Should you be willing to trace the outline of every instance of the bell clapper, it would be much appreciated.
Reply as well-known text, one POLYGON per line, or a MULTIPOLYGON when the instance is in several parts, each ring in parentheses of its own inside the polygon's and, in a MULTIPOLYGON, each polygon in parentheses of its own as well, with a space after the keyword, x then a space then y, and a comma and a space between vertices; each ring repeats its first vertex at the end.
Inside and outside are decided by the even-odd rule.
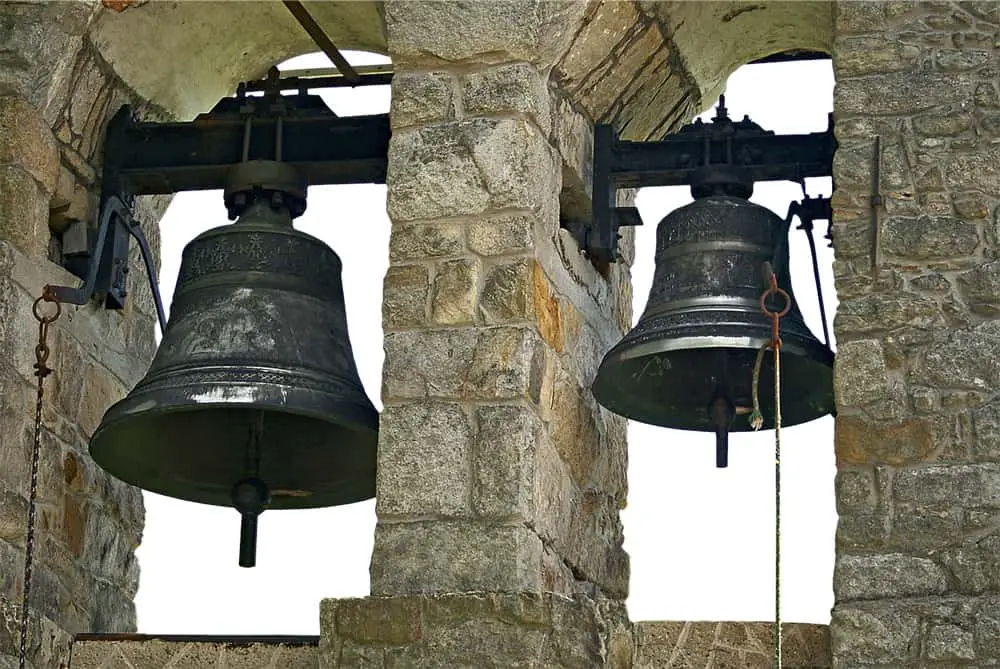
POLYGON ((258 478, 250 477, 238 481, 234 486, 232 492, 233 506, 242 514, 239 562, 240 567, 249 568, 254 567, 256 563, 256 545, 258 517, 266 508, 270 501, 270 492, 266 484, 258 478))
POLYGON ((241 525, 239 565, 245 568, 253 568, 256 563, 256 549, 258 517, 269 505, 271 497, 269 488, 260 478, 261 441, 262 437, 264 412, 260 411, 250 430, 247 448, 247 456, 246 468, 248 475, 235 484, 232 491, 233 506, 242 514, 241 525))
POLYGON ((729 400, 720 395, 715 398, 709 408, 716 434, 716 468, 728 468, 728 442, 729 428, 735 415, 735 408, 729 400))

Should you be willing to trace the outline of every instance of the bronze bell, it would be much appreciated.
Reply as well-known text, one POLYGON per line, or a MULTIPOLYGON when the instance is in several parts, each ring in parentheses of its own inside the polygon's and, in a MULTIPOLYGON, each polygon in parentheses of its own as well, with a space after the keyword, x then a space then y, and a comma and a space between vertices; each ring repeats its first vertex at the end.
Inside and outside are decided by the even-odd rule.
POLYGON ((90 452, 97 463, 119 479, 155 493, 200 503, 237 507, 243 516, 240 565, 254 565, 257 514, 266 509, 300 509, 347 504, 374 497, 378 414, 362 388, 348 336, 339 256, 323 242, 292 227, 292 218, 305 210, 305 189, 288 165, 257 160, 235 168, 226 196, 231 216, 240 215, 237 223, 214 228, 196 237, 184 250, 169 321, 149 371, 127 397, 110 408, 90 441, 90 452))
MULTIPOLYGON (((779 287, 791 294, 787 243, 789 223, 765 208, 748 201, 753 186, 720 172, 693 190, 695 201, 666 215, 657 228, 656 266, 649 298, 638 324, 603 358, 592 389, 597 400, 611 411, 642 423, 685 430, 712 431, 717 433, 717 467, 728 465, 728 432, 752 429, 745 417, 752 405, 753 368, 759 348, 771 340, 771 321, 761 312, 760 297, 767 285, 761 271, 767 262, 773 267, 779 287)), ((811 334, 793 298, 791 310, 780 320, 782 403, 782 424, 788 426, 810 421, 834 410, 832 376, 833 352, 811 334)), ((766 354, 760 376, 759 400, 765 428, 774 428, 773 358, 766 354)))

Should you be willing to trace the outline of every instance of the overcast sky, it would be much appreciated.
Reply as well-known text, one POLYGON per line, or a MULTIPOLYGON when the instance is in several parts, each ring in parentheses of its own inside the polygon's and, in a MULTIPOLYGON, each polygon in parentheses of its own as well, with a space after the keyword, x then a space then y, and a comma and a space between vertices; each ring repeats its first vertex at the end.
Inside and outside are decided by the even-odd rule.
MULTIPOLYGON (((773 432, 732 435, 729 469, 714 468, 714 435, 675 431, 629 423, 629 506, 622 514, 632 570, 629 610, 632 619, 719 620, 773 620, 774 505, 773 432)), ((146 493, 146 530, 138 554, 142 572, 137 602, 140 633, 317 634, 320 599, 367 596, 375 520, 374 500, 335 509, 265 512, 260 519, 257 568, 238 568, 239 515, 232 509, 195 504, 146 493)), ((831 609, 835 527, 833 421, 827 417, 783 431, 783 618, 788 621, 827 623, 831 609)), ((380 185, 311 187, 307 212, 295 225, 327 242, 341 257, 350 337, 365 390, 379 410, 382 361, 381 302, 390 226, 385 210, 385 187, 380 185)), ((729 79, 726 102, 732 117, 747 115, 767 129, 785 134, 824 130, 832 107, 833 79, 830 61, 744 66, 729 79)), ((178 194, 162 222, 161 291, 169 306, 184 245, 204 230, 228 223, 220 191, 178 194)), ((636 202, 646 225, 638 229, 633 277, 636 318, 643 311, 652 275, 656 222, 691 199, 685 187, 641 190, 636 202)), ((802 232, 791 232, 793 289, 809 327, 822 338, 808 251, 802 232)), ((388 112, 389 86, 321 92, 340 116, 388 112)), ((797 184, 758 184, 752 199, 784 217, 791 201, 802 197, 797 184)), ((832 281, 832 251, 825 246, 823 225, 817 227, 828 316, 832 319, 836 304, 832 281)), ((305 56, 285 64, 284 69, 329 65, 324 57, 305 56)), ((830 179, 811 180, 809 195, 829 195, 830 179)), ((379 56, 351 54, 354 64, 387 62, 379 56)))

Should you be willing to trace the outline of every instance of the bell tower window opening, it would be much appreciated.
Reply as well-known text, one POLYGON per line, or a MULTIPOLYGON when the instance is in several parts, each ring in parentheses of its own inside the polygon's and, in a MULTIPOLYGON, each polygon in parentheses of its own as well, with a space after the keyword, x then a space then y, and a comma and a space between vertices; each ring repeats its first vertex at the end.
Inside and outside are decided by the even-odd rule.
MULTIPOLYGON (((622 513, 632 572, 628 606, 632 620, 772 620, 774 615, 774 431, 733 433, 729 440, 729 469, 716 469, 711 433, 670 430, 629 422, 629 505, 622 513), (655 530, 642 518, 653 508, 659 511, 655 530)), ((833 489, 835 468, 832 444, 833 418, 829 416, 782 430, 782 619, 827 624, 833 600, 832 579, 836 517, 833 489)), ((832 106, 833 76, 831 60, 748 64, 730 76, 725 92, 729 116, 736 122, 746 115, 762 127, 779 135, 825 131, 832 106)), ((640 189, 635 202, 645 224, 636 228, 635 259, 632 268, 635 321, 642 315, 653 279, 657 222, 692 200, 688 186, 640 189)), ((795 301, 813 335, 822 341, 823 337, 808 241, 794 218, 789 233, 790 272, 795 301)), ((757 182, 751 200, 784 219, 791 202, 804 199, 800 185, 789 182, 757 182)), ((817 223, 815 235, 823 296, 830 335, 837 299, 832 280, 833 252, 824 237, 825 223, 817 223)), ((806 179, 806 193, 813 198, 831 196, 831 178, 806 179)), ((700 118, 708 124, 717 113, 714 104, 700 118)))
MULTIPOLYGON (((315 634, 318 629, 317 604, 323 598, 368 595, 368 571, 375 525, 374 499, 343 506, 285 512, 271 509, 260 515, 256 568, 240 570, 236 565, 240 517, 231 507, 200 505, 144 492, 147 522, 143 542, 136 552, 143 571, 136 601, 139 631, 152 633, 273 634, 315 634), (339 555, 335 569, 328 564, 329 555, 339 555)), ((310 186, 305 214, 294 221, 294 227, 321 240, 340 256, 347 326, 358 372, 368 398, 380 410, 381 369, 383 358, 381 328, 382 279, 388 265, 389 222, 385 210, 385 186, 378 184, 310 186)), ((178 192, 161 222, 161 264, 159 280, 165 306, 169 307, 180 267, 181 251, 195 236, 229 222, 221 191, 178 192)), ((339 117, 388 113, 389 85, 314 90, 339 117)), ((289 59, 278 67, 282 75, 322 76, 334 68, 322 52, 289 59)), ((376 54, 348 51, 343 53, 355 67, 375 69, 389 65, 389 58, 376 54)))

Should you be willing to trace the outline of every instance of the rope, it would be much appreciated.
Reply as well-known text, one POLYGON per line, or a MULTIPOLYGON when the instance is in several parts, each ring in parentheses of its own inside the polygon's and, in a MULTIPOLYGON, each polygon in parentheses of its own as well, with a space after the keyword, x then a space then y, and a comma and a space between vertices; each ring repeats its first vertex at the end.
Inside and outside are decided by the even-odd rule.
POLYGON ((752 395, 753 410, 748 418, 753 430, 759 430, 763 424, 763 417, 760 410, 759 399, 759 379, 765 352, 770 348, 774 353, 775 442, 775 613, 774 632, 774 669, 781 669, 782 662, 781 606, 781 412, 780 349, 782 344, 780 336, 779 325, 780 318, 789 312, 792 303, 790 295, 778 286, 776 276, 769 263, 765 263, 764 272, 767 278, 769 285, 760 298, 760 307, 764 314, 771 319, 772 326, 771 339, 760 347, 757 354, 753 372, 752 395), (767 298, 773 295, 779 296, 785 300, 785 306, 779 311, 772 311, 767 306, 767 298))
POLYGON ((780 669, 782 665, 781 606, 781 457, 781 427, 780 364, 780 342, 774 347, 775 415, 775 624, 774 628, 775 646, 775 669, 780 669))

